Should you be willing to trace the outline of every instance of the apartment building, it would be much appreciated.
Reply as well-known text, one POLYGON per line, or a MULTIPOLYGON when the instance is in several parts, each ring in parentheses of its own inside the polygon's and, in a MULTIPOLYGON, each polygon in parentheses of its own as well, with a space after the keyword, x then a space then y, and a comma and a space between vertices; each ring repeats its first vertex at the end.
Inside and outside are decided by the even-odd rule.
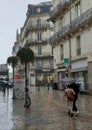
POLYGON ((49 43, 51 43, 53 47, 54 57, 54 67, 55 77, 57 77, 58 88, 62 90, 64 87, 64 86, 61 82, 60 83, 61 79, 66 78, 66 76, 75 78, 81 85, 81 91, 90 91, 88 92, 92 93, 92 79, 91 81, 92 75, 92 1, 90 0, 52 0, 52 5, 53 3, 52 9, 50 13, 50 19, 54 24, 54 33, 49 39, 49 43), (66 74, 68 71, 68 75, 66 74))
POLYGON ((41 80, 42 85, 45 85, 48 79, 52 81, 54 69, 53 68, 53 50, 51 44, 49 44, 48 39, 50 37, 51 33, 50 34, 51 30, 50 22, 47 21, 47 20, 49 17, 49 13, 52 6, 52 3, 50 2, 43 2, 35 5, 29 4, 26 16, 27 15, 23 28, 21 28, 20 38, 21 40, 21 44, 22 48, 24 46, 28 47, 32 49, 35 55, 34 64, 32 64, 30 63, 28 67, 29 67, 28 74, 29 72, 29 81, 30 85, 38 85, 38 81, 41 80))
POLYGON ((13 46, 12 49, 12 56, 16 56, 16 55, 18 51, 21 47, 20 39, 20 35, 17 29, 16 34, 16 41, 15 41, 13 46))

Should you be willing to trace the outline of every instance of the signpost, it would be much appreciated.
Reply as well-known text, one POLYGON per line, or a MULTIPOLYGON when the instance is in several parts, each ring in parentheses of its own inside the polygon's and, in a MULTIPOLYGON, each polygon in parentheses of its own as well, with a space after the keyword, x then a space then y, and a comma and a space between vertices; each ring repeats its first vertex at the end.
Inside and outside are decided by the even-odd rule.
POLYGON ((69 58, 64 58, 64 64, 66 65, 67 75, 68 73, 68 78, 70 78, 70 63, 69 58))

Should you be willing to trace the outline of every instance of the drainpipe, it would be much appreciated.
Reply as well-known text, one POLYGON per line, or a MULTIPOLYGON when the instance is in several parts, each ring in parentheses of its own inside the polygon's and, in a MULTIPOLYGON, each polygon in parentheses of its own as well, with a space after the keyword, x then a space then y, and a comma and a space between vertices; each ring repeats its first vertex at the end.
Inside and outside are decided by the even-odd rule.
MULTIPOLYGON (((68 78, 72 77, 71 76, 71 34, 69 37, 69 65, 68 78)), ((70 1, 70 30, 71 28, 71 0, 70 1)))

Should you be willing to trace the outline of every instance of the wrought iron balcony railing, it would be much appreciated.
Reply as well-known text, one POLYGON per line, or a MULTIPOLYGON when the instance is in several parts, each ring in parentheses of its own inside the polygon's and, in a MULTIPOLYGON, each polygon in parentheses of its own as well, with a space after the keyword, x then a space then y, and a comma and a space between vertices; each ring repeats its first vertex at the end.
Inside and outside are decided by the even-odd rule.
POLYGON ((50 25, 45 23, 45 24, 38 25, 36 24, 31 24, 30 27, 30 31, 35 31, 42 30, 46 30, 51 27, 50 26, 50 25))
POLYGON ((50 13, 50 17, 53 19, 54 19, 58 16, 62 14, 60 13, 65 10, 69 7, 70 3, 70 0, 65 0, 62 2, 60 1, 56 6, 50 13))
POLYGON ((49 38, 49 43, 53 44, 54 42, 58 41, 63 38, 63 39, 66 38, 67 35, 68 37, 73 33, 74 35, 74 31, 75 32, 81 28, 85 29, 83 28, 86 24, 87 25, 92 22, 92 8, 91 8, 82 14, 77 18, 72 21, 57 32, 49 38))
POLYGON ((55 8, 51 11, 50 12, 50 16, 53 21, 55 18, 57 18, 57 16, 61 15, 62 12, 68 9, 69 9, 69 8, 71 4, 72 3, 78 0, 63 0, 63 2, 60 1, 56 6, 57 7, 53 7, 55 8))
POLYGON ((41 30, 44 31, 42 30, 47 31, 45 30, 50 29, 50 25, 46 23, 40 25, 34 24, 32 24, 28 25, 26 29, 25 30, 25 36, 26 38, 29 33, 31 30, 31 32, 40 30, 41 32, 41 30))
POLYGON ((26 42, 25 46, 38 45, 39 44, 43 45, 47 45, 48 41, 47 39, 43 39, 39 41, 36 39, 28 39, 26 42))
POLYGON ((41 58, 48 57, 53 57, 52 53, 48 52, 42 52, 42 54, 35 53, 34 52, 35 58, 40 58, 43 57, 41 58))

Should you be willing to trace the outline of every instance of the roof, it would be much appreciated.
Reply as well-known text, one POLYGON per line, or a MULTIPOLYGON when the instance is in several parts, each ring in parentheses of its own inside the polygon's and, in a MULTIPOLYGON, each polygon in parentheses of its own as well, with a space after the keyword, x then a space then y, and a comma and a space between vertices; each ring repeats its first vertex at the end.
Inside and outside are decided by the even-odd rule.
POLYGON ((49 13, 52 5, 51 2, 41 2, 41 3, 34 5, 30 4, 28 5, 27 16, 33 15, 37 15, 42 14, 49 13), (39 10, 41 11, 38 11, 39 10))

